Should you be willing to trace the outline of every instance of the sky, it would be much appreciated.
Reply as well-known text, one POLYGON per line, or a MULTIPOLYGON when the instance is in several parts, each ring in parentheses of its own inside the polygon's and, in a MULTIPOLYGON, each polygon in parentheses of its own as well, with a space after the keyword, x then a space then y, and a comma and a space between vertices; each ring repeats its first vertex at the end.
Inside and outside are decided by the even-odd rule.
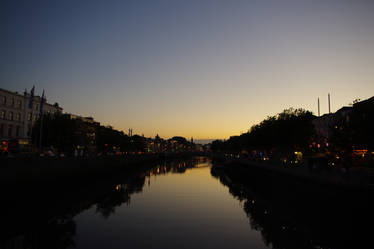
POLYGON ((253 125, 290 107, 307 109, 317 114, 317 97, 321 98, 321 114, 328 112, 327 95, 331 93, 331 110, 335 111, 357 99, 366 99, 374 96, 374 0, 316 0, 200 1, 189 0, 109 1, 7 1, 3 1, 0 10, 0 87, 12 91, 22 92, 34 85, 39 95, 45 89, 49 103, 58 102, 65 112, 93 117, 103 125, 110 125, 119 130, 133 129, 133 133, 153 137, 157 134, 165 139, 176 135, 197 139, 224 139, 247 131, 253 125))

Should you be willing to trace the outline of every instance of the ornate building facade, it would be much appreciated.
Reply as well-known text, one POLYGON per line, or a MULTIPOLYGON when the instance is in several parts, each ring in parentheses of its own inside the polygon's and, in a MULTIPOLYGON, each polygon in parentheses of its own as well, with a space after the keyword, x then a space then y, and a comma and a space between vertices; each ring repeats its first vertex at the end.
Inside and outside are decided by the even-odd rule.
MULTIPOLYGON (((31 101, 31 94, 26 91, 21 95, 17 92, 13 92, 0 88, 0 137, 1 141, 8 140, 17 140, 21 144, 25 144, 29 143, 31 137, 32 127, 36 120, 39 118, 40 112, 41 96, 33 96, 31 101)), ((53 105, 46 102, 43 103, 43 113, 49 113, 62 112, 63 108, 59 107, 57 103, 53 105)))

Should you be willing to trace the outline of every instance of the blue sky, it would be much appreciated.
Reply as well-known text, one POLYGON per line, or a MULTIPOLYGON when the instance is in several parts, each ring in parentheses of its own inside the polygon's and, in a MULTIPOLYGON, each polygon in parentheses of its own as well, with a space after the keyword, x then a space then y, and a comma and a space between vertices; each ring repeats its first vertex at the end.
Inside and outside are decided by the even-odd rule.
POLYGON ((120 130, 134 129, 135 133, 153 136, 170 137, 176 135, 198 138, 224 138, 246 131, 252 125, 289 107, 301 107, 317 113, 317 98, 321 97, 321 113, 327 112, 327 93, 331 93, 333 111, 357 98, 365 99, 374 95, 374 14, 374 2, 366 0, 348 1, 343 0, 279 1, 170 1, 5 1, 1 9, 0 72, 0 87, 20 92, 35 85, 39 94, 45 89, 49 102, 57 102, 68 112, 92 117, 104 124, 109 124, 120 130))

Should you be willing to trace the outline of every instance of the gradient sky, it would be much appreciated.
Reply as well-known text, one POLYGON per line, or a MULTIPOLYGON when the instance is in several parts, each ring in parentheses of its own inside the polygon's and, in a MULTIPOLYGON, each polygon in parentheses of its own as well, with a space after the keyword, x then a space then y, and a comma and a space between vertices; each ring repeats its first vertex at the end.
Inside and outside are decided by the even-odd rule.
POLYGON ((198 138, 225 138, 245 132, 254 124, 289 107, 304 108, 317 113, 317 98, 320 97, 322 114, 327 112, 327 94, 331 92, 331 104, 333 112, 357 98, 366 99, 374 95, 374 0, 314 0, 202 1, 180 0, 156 1, 91 1, 2 1, 0 12, 0 87, 13 91, 21 92, 35 85, 38 94, 45 89, 49 103, 57 102, 68 112, 86 116, 92 116, 101 123, 122 130, 133 128, 135 133, 166 138, 176 135, 198 138))

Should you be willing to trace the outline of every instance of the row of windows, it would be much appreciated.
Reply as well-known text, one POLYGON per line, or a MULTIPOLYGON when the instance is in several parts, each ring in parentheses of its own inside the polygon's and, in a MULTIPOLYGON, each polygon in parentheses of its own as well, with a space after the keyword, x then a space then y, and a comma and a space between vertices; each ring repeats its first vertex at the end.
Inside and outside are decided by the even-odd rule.
POLYGON ((8 125, 7 130, 5 124, 0 124, 0 137, 6 137, 6 136, 10 138, 16 136, 14 137, 19 137, 21 132, 21 127, 17 125, 16 126, 10 125, 8 125))
MULTIPOLYGON (((15 116, 13 112, 8 112, 8 116, 5 114, 7 114, 5 110, 1 110, 0 115, 0 119, 6 120, 5 119, 13 121, 13 120, 17 121, 21 121, 21 113, 16 113, 15 116)), ((33 116, 31 112, 28 112, 27 115, 27 121, 31 121, 33 117, 35 122, 36 121, 39 115, 37 115, 37 114, 33 116)), ((51 113, 49 110, 48 112, 44 112, 47 113, 51 113)))
MULTIPOLYGON (((15 107, 21 109, 22 109, 22 102, 23 101, 19 100, 16 102, 14 98, 11 98, 9 104, 10 102, 10 106, 15 107)), ((1 100, 1 104, 4 105, 6 105, 9 100, 8 101, 6 96, 2 96, 1 100)))
MULTIPOLYGON (((12 112, 8 112, 8 115, 5 114, 7 114, 6 111, 2 110, 0 113, 0 119, 6 120, 5 119, 12 121, 14 120, 17 121, 21 121, 21 113, 17 113, 15 114, 12 112)), ((27 121, 31 121, 32 119, 32 115, 29 111, 27 114, 27 121)), ((34 115, 34 121, 36 121, 38 117, 38 115, 34 115)))
MULTIPOLYGON (((22 109, 23 109, 23 101, 21 100, 17 100, 16 102, 15 98, 11 97, 9 101, 6 96, 1 96, 1 100, 0 105, 5 105, 10 104, 10 106, 15 108, 22 109)), ((35 101, 33 101, 33 107, 35 111, 38 111, 40 106, 39 102, 35 103, 35 101)))
POLYGON ((7 119, 13 121, 13 120, 17 121, 21 121, 21 113, 16 113, 15 116, 13 112, 8 112, 8 116, 6 116, 6 111, 2 110, 0 113, 0 119, 7 119))

